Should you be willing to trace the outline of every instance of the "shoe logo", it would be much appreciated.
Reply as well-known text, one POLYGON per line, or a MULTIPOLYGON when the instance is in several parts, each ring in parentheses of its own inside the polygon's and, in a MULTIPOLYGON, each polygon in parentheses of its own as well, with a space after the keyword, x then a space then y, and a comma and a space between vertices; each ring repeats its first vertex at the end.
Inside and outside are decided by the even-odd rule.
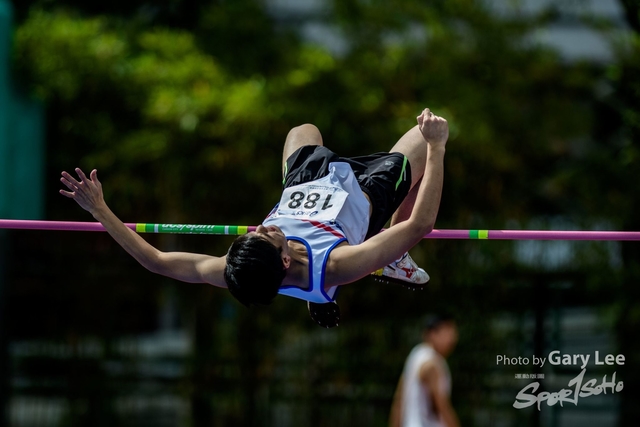
POLYGON ((416 271, 416 269, 412 268, 401 268, 401 270, 405 272, 408 279, 409 277, 409 280, 416 271))

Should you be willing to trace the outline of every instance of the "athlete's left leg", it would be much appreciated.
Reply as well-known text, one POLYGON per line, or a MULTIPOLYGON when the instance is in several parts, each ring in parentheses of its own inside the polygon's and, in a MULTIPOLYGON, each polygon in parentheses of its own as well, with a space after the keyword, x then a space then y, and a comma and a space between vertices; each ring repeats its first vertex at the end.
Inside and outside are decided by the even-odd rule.
MULTIPOLYGON (((283 178, 285 177, 286 171, 286 163, 290 156, 300 148, 304 146, 312 145, 323 146, 323 142, 321 134, 317 127, 311 124, 304 124, 291 129, 288 134, 284 145, 282 163, 283 178)), ((312 319, 322 327, 329 328, 337 326, 340 318, 340 309, 335 301, 330 303, 322 304, 307 302, 309 313, 312 319)))
POLYGON ((285 173, 286 161, 295 151, 301 147, 309 145, 314 145, 323 146, 323 142, 321 134, 318 128, 312 124, 305 124, 298 126, 291 129, 288 134, 284 145, 282 163, 283 178, 285 173))

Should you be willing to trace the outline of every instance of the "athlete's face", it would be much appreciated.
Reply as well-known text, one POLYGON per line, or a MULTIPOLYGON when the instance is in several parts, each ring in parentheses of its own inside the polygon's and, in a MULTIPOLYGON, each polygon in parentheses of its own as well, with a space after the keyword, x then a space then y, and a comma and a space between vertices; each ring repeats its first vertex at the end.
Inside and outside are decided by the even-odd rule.
POLYGON ((274 225, 267 226, 259 225, 256 229, 255 234, 264 239, 275 246, 281 253, 281 255, 286 269, 289 266, 290 260, 287 241, 285 235, 280 228, 274 225))

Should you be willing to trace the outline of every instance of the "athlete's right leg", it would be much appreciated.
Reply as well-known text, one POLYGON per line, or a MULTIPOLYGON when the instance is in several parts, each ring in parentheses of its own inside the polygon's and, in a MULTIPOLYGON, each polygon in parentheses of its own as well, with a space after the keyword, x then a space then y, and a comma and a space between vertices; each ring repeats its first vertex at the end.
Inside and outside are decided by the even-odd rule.
POLYGON ((420 183, 425 171, 428 147, 427 143, 424 138, 417 125, 406 132, 392 148, 389 152, 398 152, 403 154, 407 158, 411 168, 411 175, 412 179, 411 188, 409 192, 399 207, 393 215, 391 219, 391 226, 406 220, 411 214, 416 198, 420 183))
POLYGON ((315 125, 311 124, 305 124, 298 126, 291 129, 288 134, 284 145, 282 163, 283 177, 284 177, 287 159, 298 149, 303 146, 310 145, 315 145, 322 146, 323 144, 321 133, 315 125))
MULTIPOLYGON (((409 218, 414 206, 421 181, 425 171, 428 148, 427 143, 419 129, 416 125, 403 135, 390 151, 402 153, 407 158, 410 165, 412 181, 410 190, 405 198, 391 218, 391 227, 409 218)), ((372 274, 384 276, 388 279, 394 279, 410 289, 421 289, 430 279, 425 270, 419 268, 407 252, 400 259, 372 274)))

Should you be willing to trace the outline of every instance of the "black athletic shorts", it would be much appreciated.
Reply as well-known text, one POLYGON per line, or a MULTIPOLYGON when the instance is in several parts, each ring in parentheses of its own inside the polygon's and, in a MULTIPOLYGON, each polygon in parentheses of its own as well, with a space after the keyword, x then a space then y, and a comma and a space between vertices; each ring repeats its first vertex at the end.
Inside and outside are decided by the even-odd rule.
POLYGON ((322 178, 328 174, 329 162, 346 162, 350 165, 361 188, 371 201, 372 211, 368 229, 365 240, 379 232, 397 209, 409 192, 411 185, 411 174, 410 165, 407 158, 402 153, 390 153, 384 152, 350 158, 341 157, 324 146, 309 145, 298 148, 287 160, 285 167, 285 177, 283 183, 285 188, 322 178))

